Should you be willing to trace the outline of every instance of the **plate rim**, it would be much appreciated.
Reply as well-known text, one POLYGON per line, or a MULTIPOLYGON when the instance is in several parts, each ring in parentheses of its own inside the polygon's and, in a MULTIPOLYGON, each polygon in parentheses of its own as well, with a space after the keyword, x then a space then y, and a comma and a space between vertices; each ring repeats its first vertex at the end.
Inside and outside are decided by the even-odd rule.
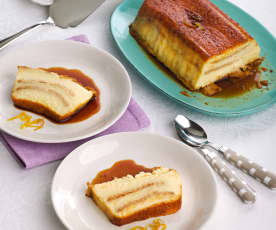
MULTIPOLYGON (((0 125, 0 130, 7 134, 22 140, 34 142, 39 143, 63 143, 81 140, 94 136, 111 127, 115 122, 119 120, 127 109, 129 105, 131 99, 132 93, 132 86, 130 78, 128 73, 126 69, 122 63, 114 56, 108 52, 103 49, 93 46, 93 45, 77 41, 69 40, 60 40, 54 39, 52 40, 47 40, 36 42, 31 42, 24 45, 20 48, 32 47, 33 45, 37 45, 45 43, 67 43, 72 45, 76 45, 85 46, 87 50, 88 49, 93 49, 107 56, 113 60, 121 69, 124 73, 125 82, 127 83, 128 89, 126 101, 122 107, 121 110, 113 120, 109 120, 111 121, 106 125, 101 128, 97 129, 95 132, 84 135, 69 138, 63 139, 58 139, 52 140, 44 139, 36 140, 36 138, 28 137, 25 136, 15 132, 15 133, 4 127, 1 127, 1 122, 0 125)), ((15 54, 12 53, 15 48, 13 49, 3 55, 3 57, 7 56, 11 56, 15 54)))
MULTIPOLYGON (((61 172, 60 172, 64 166, 69 161, 70 161, 73 156, 80 153, 79 149, 91 144, 93 145, 95 141, 100 141, 106 138, 115 138, 115 140, 117 136, 127 136, 131 135, 136 136, 142 136, 146 135, 146 136, 162 138, 167 141, 180 146, 184 148, 189 152, 191 152, 187 154, 192 154, 196 155, 197 161, 200 161, 207 168, 214 185, 214 200, 212 209, 208 216, 201 224, 198 228, 200 229, 208 223, 211 218, 214 214, 217 208, 218 198, 218 183, 214 171, 208 163, 206 159, 204 159, 196 150, 177 139, 172 137, 160 135, 160 134, 153 133, 142 131, 135 132, 134 130, 130 132, 124 132, 114 133, 98 137, 85 143, 79 146, 67 155, 62 161, 57 168, 53 177, 51 184, 51 202, 54 210, 57 216, 61 222, 67 229, 72 230, 80 230, 78 229, 74 229, 66 223, 58 211, 56 204, 54 201, 55 185, 57 183, 56 181, 61 172)), ((91 161, 94 162, 95 160, 91 161)))
MULTIPOLYGON (((137 68, 133 62, 129 60, 129 54, 126 52, 124 50, 114 34, 115 34, 113 26, 113 22, 115 15, 120 8, 125 5, 129 1, 122 1, 113 11, 110 20, 110 30, 114 41, 119 49, 127 60, 145 80, 149 82, 153 86, 161 92, 178 103, 188 108, 206 115, 213 115, 219 117, 237 117, 249 115, 262 111, 267 108, 276 103, 276 96, 268 101, 267 102, 244 109, 241 111, 221 111, 209 110, 205 108, 199 108, 191 102, 186 102, 176 97, 165 89, 160 86, 156 84, 149 78, 143 74, 141 70, 137 68)), ((256 23, 260 25, 274 40, 276 44, 276 37, 269 31, 256 19, 248 13, 235 4, 226 0, 221 0, 222 4, 227 4, 225 5, 237 8, 241 12, 256 23)), ((212 0, 209 0, 219 8, 212 0)))

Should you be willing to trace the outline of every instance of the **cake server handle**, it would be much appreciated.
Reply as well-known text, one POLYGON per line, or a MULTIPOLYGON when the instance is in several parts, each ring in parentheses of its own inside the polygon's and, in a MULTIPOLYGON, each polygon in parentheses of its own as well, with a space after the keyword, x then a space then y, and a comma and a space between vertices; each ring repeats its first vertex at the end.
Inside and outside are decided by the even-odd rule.
POLYGON ((267 170, 263 167, 256 163, 239 154, 225 146, 221 145, 223 146, 216 147, 216 148, 219 152, 223 154, 224 158, 236 167, 240 169, 257 180, 262 183, 269 188, 275 190, 276 188, 276 175, 273 173, 267 170))
POLYGON ((230 187, 240 198, 244 203, 251 204, 255 203, 256 199, 256 193, 252 187, 250 186, 242 179, 237 175, 235 171, 230 169, 221 158, 219 158, 215 152, 210 150, 206 148, 200 148, 200 149, 212 168, 217 172, 220 176, 230 187))
POLYGON ((29 32, 37 28, 42 25, 49 24, 53 24, 54 26, 54 22, 51 17, 48 17, 48 19, 44 21, 42 21, 38 23, 28 27, 20 31, 15 34, 8 37, 2 40, 0 40, 0 51, 6 47, 14 41, 28 32, 29 32))

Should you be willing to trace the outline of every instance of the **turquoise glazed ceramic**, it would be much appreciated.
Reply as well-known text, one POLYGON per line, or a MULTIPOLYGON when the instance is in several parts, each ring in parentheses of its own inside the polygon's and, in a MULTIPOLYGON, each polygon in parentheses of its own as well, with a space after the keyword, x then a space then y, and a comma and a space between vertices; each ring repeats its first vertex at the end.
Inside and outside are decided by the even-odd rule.
POLYGON ((170 97, 188 107, 201 112, 214 115, 228 117, 233 116, 250 114, 264 109, 276 101, 276 40, 260 23, 236 6, 225 0, 212 0, 212 2, 234 19, 240 23, 256 40, 260 46, 262 51, 261 55, 266 58, 262 66, 275 70, 271 74, 269 71, 262 73, 263 79, 270 81, 269 90, 263 89, 255 89, 241 95, 230 98, 222 98, 208 97, 196 92, 188 92, 190 97, 181 94, 180 92, 186 89, 175 81, 168 77, 168 75, 155 65, 148 56, 141 48, 129 33, 129 26, 133 21, 143 1, 144 0, 125 0, 114 11, 111 18, 111 31, 118 46, 125 56, 148 81, 170 97))

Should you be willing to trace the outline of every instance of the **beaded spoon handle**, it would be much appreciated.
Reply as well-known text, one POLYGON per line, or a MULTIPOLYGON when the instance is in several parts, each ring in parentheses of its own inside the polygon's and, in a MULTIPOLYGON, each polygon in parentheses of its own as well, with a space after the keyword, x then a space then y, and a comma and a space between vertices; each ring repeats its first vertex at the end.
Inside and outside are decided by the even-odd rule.
POLYGON ((209 145, 208 143, 208 145, 214 148, 223 155, 225 159, 236 167, 240 169, 244 172, 251 176, 269 188, 275 191, 276 187, 276 175, 266 169, 258 164, 250 160, 245 157, 238 154, 232 150, 224 146, 217 146, 213 144, 209 145))
POLYGON ((175 127, 178 134, 183 141, 187 144, 193 147, 202 148, 208 146, 212 148, 223 155, 225 159, 244 172, 248 174, 257 180, 261 182, 269 188, 272 189, 276 189, 276 175, 268 171, 261 166, 251 161, 244 157, 239 155, 232 150, 222 145, 218 145, 207 140, 207 135, 203 128, 196 123, 182 115, 177 115, 174 121, 175 127))
POLYGON ((210 165, 220 176, 230 187, 240 198, 244 203, 251 204, 255 203, 256 199, 256 192, 242 179, 237 175, 235 171, 230 169, 221 158, 218 157, 217 154, 210 150, 206 148, 200 148, 200 149, 202 153, 209 163, 210 165))

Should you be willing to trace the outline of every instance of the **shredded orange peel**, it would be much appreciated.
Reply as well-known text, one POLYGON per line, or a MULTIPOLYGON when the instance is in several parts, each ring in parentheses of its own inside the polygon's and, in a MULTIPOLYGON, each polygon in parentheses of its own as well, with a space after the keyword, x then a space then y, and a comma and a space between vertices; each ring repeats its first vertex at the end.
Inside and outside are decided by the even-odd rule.
POLYGON ((167 227, 165 223, 160 219, 156 219, 154 220, 153 220, 152 224, 149 224, 144 227, 140 226, 136 226, 130 229, 131 230, 165 230, 167 227))
POLYGON ((9 119, 7 120, 9 121, 16 120, 14 119, 19 119, 23 122, 24 122, 20 127, 20 129, 23 129, 27 127, 34 128, 35 128, 34 131, 36 131, 44 127, 45 121, 44 123, 44 119, 41 119, 39 118, 32 121, 31 122, 32 117, 24 112, 21 112, 20 114, 16 116, 9 119))

